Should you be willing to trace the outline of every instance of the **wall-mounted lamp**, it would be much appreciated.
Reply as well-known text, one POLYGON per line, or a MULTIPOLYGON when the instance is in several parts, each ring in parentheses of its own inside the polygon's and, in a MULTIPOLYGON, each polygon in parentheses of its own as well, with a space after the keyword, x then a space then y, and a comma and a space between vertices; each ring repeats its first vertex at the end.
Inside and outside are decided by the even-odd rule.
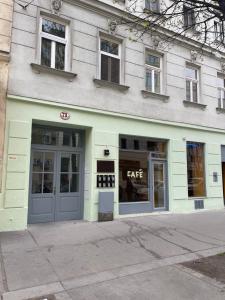
POLYGON ((104 156, 109 156, 110 154, 110 153, 109 149, 104 149, 104 156))

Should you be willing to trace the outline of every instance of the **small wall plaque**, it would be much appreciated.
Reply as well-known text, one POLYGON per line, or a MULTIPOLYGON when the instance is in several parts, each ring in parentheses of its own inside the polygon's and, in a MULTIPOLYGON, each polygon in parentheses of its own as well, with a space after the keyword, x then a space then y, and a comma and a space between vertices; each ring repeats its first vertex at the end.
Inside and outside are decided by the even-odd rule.
POLYGON ((115 171, 114 161, 102 160, 98 160, 97 163, 97 172, 100 173, 114 173, 115 171))
POLYGON ((60 114, 60 118, 63 120, 69 120, 70 118, 70 114, 67 112, 61 112, 60 114))

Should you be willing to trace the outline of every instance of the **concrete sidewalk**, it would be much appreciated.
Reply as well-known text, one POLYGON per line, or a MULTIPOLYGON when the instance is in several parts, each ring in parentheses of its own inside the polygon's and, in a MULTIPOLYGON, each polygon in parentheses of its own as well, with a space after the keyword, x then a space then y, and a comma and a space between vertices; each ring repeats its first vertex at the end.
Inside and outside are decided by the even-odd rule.
POLYGON ((54 294, 57 300, 106 299, 169 299, 225 299, 225 287, 221 284, 186 269, 177 264, 182 262, 219 253, 225 252, 225 210, 221 211, 205 212, 178 215, 166 214, 122 219, 108 223, 97 223, 75 222, 33 225, 29 227, 27 231, 6 233, 0 233, 0 260, 2 268, 0 275, 0 292, 2 291, 4 300, 21 300, 44 295, 54 294))

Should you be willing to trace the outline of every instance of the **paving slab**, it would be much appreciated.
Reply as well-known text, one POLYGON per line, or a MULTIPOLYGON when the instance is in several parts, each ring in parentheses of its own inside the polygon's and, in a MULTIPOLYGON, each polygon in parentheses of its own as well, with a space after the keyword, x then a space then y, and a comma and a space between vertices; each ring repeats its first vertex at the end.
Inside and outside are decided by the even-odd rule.
POLYGON ((25 300, 30 298, 39 297, 52 294, 54 295, 59 293, 64 292, 64 290, 60 282, 54 282, 54 283, 48 284, 43 285, 30 288, 23 289, 15 291, 7 292, 3 294, 2 299, 5 300, 25 300))
POLYGON ((16 252, 20 250, 28 250, 37 249, 37 245, 28 231, 19 231, 15 232, 8 232, 0 233, 1 247, 3 253, 15 251, 16 252))
MULTIPOLYGON (((152 216, 152 219, 159 223, 160 225, 169 226, 173 226, 173 227, 186 229, 187 231, 201 234, 204 237, 210 237, 216 241, 220 241, 225 242, 225 237, 224 232, 220 229, 225 227, 225 209, 221 210, 207 211, 189 214, 167 214, 155 216, 152 216)), ((146 218, 144 222, 148 222, 148 218, 146 218)))
POLYGON ((28 230, 36 242, 40 247, 52 246, 52 245, 56 246, 65 245, 84 244, 90 242, 107 238, 113 235, 104 230, 99 227, 95 222, 91 223, 83 222, 57 222, 59 223, 42 224, 29 226, 28 230))
POLYGON ((2 274, 1 262, 0 264, 0 297, 1 299, 1 294, 2 294, 4 290, 3 283, 3 274, 2 276, 3 272, 2 274))
POLYGON ((29 251, 21 251, 6 253, 3 254, 3 257, 7 279, 8 287, 10 291, 32 287, 38 286, 49 283, 59 281, 53 270, 51 266, 47 260, 43 255, 40 250, 31 250, 29 251))
POLYGON ((152 299, 157 300, 191 300, 209 300, 213 299, 220 300, 224 300, 225 296, 225 292, 208 283, 193 277, 189 274, 173 267, 165 267, 159 269, 114 280, 110 280, 105 282, 75 289, 68 291, 72 299, 77 300, 133 300, 139 299, 144 300, 152 299))
POLYGON ((119 242, 113 238, 97 241, 99 242, 84 244, 86 245, 72 246, 67 245, 59 247, 55 247, 45 250, 45 254, 55 271, 60 280, 64 280, 70 278, 75 278, 81 276, 99 272, 106 270, 128 265, 146 262, 156 258, 149 252, 147 252, 141 247, 137 248, 125 242, 121 241, 119 242))

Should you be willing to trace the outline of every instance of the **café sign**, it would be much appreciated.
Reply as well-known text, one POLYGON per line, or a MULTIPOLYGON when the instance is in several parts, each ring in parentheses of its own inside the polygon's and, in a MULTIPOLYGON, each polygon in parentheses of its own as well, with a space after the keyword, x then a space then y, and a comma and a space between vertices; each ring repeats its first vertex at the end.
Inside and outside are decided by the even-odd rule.
POLYGON ((140 169, 136 171, 134 171, 128 170, 127 173, 127 177, 136 179, 141 178, 139 179, 143 178, 144 171, 142 170, 144 169, 140 169))

